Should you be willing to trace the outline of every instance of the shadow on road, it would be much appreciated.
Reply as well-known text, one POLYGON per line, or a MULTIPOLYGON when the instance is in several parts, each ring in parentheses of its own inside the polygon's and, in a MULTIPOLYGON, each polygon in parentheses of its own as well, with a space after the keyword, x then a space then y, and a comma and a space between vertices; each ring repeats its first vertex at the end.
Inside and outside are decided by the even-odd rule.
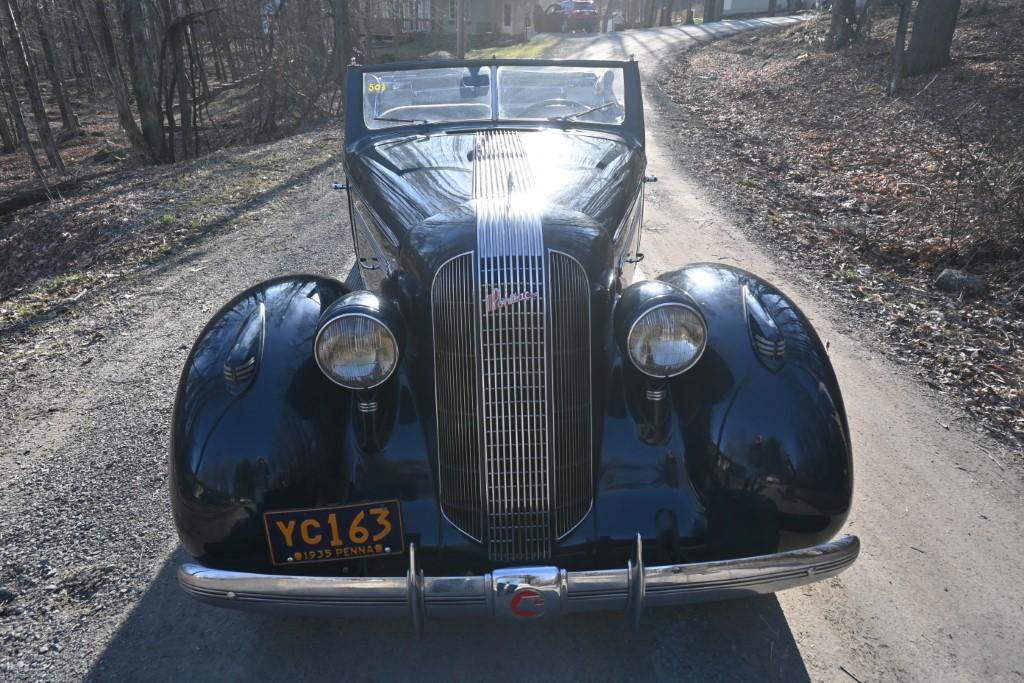
POLYGON ((401 620, 363 619, 350 621, 265 616, 204 606, 187 597, 176 584, 175 570, 187 557, 180 548, 170 558, 88 675, 88 680, 351 680, 562 680, 777 680, 797 683, 810 680, 781 608, 773 596, 672 610, 650 610, 644 614, 639 633, 633 633, 624 614, 576 615, 543 627, 475 620, 428 621, 421 641, 414 640, 409 623, 401 620))

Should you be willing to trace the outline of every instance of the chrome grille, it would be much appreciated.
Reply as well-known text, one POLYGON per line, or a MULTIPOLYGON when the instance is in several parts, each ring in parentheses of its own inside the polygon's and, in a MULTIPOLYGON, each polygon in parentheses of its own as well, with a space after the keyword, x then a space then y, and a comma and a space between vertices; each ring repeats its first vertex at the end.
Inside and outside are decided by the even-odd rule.
POLYGON ((546 301, 543 232, 532 181, 519 135, 506 130, 477 136, 474 171, 474 196, 477 214, 478 268, 482 391, 483 445, 489 557, 500 562, 542 559, 550 555, 549 453, 548 448, 546 301))
POLYGON ((590 507, 592 496, 590 401, 590 329, 589 290, 586 275, 579 263, 562 253, 545 253, 541 218, 536 209, 535 189, 518 132, 498 131, 477 135, 474 163, 474 201, 477 217, 477 252, 454 258, 439 269, 432 288, 438 421, 438 443, 441 507, 448 519, 476 540, 486 539, 490 559, 502 562, 536 561, 550 557, 552 537, 561 537, 578 524, 590 507))
POLYGON ((589 510, 592 502, 591 356, 590 304, 588 282, 585 271, 576 259, 558 252, 550 252, 550 283, 551 385, 551 414, 552 422, 551 447, 553 455, 552 490, 554 533, 560 538, 568 534, 583 518, 589 510))
POLYGON ((437 410, 440 493, 443 511, 450 521, 477 541, 482 539, 482 465, 479 448, 478 384, 477 309, 474 253, 466 253, 447 262, 437 271, 432 288, 432 301, 435 356, 435 386, 437 410))

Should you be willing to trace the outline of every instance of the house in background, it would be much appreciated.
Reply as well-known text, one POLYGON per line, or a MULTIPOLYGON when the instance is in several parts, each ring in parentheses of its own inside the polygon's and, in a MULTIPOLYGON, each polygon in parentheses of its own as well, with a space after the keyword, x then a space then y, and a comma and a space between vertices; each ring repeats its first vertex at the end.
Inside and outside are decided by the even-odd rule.
MULTIPOLYGON (((421 33, 439 33, 452 34, 456 33, 457 0, 363 0, 363 8, 366 13, 367 31, 373 35, 383 37, 421 33)), ((533 10, 536 0, 465 0, 466 28, 468 34, 501 33, 511 35, 523 34, 532 27, 533 10)))

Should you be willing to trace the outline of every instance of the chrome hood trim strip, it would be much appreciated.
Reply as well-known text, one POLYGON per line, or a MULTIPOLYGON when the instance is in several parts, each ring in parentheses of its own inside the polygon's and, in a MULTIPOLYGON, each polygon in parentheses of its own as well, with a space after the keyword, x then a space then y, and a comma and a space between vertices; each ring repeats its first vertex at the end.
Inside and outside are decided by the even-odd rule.
POLYGON ((547 300, 543 225, 536 201, 533 175, 519 132, 496 130, 475 136, 473 190, 477 227, 481 378, 481 441, 484 460, 484 483, 489 557, 496 561, 540 560, 550 556, 551 532, 549 428, 547 374, 547 300))

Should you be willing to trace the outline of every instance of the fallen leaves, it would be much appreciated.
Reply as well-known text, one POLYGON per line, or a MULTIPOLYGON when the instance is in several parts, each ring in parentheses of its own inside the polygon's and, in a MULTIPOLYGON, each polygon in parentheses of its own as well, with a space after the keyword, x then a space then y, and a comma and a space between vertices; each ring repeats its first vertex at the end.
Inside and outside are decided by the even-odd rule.
POLYGON ((887 49, 893 28, 893 18, 884 16, 876 23, 876 38, 831 55, 815 48, 828 25, 824 18, 756 39, 740 36, 681 56, 666 72, 662 89, 678 106, 679 129, 686 131, 691 163, 705 182, 748 218, 752 233, 781 255, 810 266, 815 277, 851 304, 850 313, 872 324, 895 359, 918 367, 926 381, 956 400, 989 431, 1024 445, 1024 218, 1014 231, 1014 210, 1024 211, 1024 174, 1015 190, 1011 186, 1024 152, 1024 53, 1006 48, 1020 38, 1013 26, 1024 21, 1024 7, 1005 3, 992 10, 1008 14, 999 21, 961 21, 954 47, 954 59, 970 43, 970 52, 1005 53, 1001 60, 984 63, 989 75, 978 78, 978 64, 959 62, 935 75, 909 80, 903 98, 886 98, 887 49), (985 279, 989 292, 977 298, 949 295, 934 288, 935 277, 946 268, 959 268, 985 279))

